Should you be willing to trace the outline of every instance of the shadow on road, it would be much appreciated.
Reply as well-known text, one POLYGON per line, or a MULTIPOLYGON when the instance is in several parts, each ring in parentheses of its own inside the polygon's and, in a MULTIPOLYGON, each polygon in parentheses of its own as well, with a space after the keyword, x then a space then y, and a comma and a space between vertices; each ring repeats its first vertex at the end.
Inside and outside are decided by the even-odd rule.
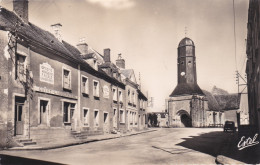
POLYGON ((0 154, 0 165, 62 165, 62 164, 51 162, 39 160, 34 159, 30 159, 26 158, 13 156, 0 154))
POLYGON ((231 135, 225 134, 221 131, 218 131, 214 132, 200 134, 199 136, 191 136, 188 138, 182 138, 186 141, 184 141, 178 144, 177 145, 190 149, 204 153, 214 156, 216 156, 220 154, 222 148, 225 144, 225 141, 229 138, 227 137, 231 135))
POLYGON ((221 131, 217 131, 213 132, 200 134, 199 136, 191 136, 188 138, 182 138, 185 140, 177 145, 190 149, 207 154, 211 155, 215 157, 219 155, 223 155, 229 158, 233 159, 249 164, 254 164, 259 163, 260 159, 259 152, 260 154, 259 146, 254 146, 246 148, 242 150, 238 150, 237 145, 240 140, 240 139, 237 134, 238 133, 225 133, 221 131))

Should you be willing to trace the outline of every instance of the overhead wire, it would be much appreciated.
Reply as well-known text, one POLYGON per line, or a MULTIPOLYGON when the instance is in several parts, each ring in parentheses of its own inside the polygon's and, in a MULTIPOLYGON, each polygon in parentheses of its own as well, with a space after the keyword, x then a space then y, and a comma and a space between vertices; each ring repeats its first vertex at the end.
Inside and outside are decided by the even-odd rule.
POLYGON ((233 1, 233 19, 234 23, 233 21, 234 25, 233 27, 234 35, 234 41, 235 55, 235 66, 237 71, 237 62, 236 47, 237 47, 236 44, 236 27, 235 29, 236 25, 235 16, 236 18, 235 11, 235 4, 234 0, 233 1))

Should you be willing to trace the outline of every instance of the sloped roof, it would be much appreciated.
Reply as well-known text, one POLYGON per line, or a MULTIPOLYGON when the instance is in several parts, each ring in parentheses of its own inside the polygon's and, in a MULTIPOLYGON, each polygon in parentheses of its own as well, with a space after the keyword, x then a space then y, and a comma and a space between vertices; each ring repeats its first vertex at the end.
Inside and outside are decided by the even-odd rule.
MULTIPOLYGON (((68 43, 64 41, 60 42, 54 35, 47 31, 42 29, 35 25, 29 22, 29 23, 24 22, 17 14, 4 8, 0 6, 0 30, 9 31, 14 34, 16 32, 17 36, 23 39, 27 42, 30 42, 30 44, 35 45, 37 51, 37 47, 41 46, 48 50, 55 52, 53 55, 54 56, 58 55, 63 57, 64 58, 74 61, 79 64, 82 64, 83 68, 88 69, 88 71, 92 72, 96 76, 105 78, 107 80, 117 84, 123 88, 126 86, 112 77, 107 76, 105 73, 99 70, 98 72, 96 71, 85 62, 80 55, 80 53, 78 49, 68 43)), ((94 49, 93 52, 98 54, 94 49)), ((103 57, 99 54, 101 59, 103 57)))
POLYGON ((117 72, 118 70, 117 66, 114 64, 110 62, 106 62, 100 65, 101 68, 111 68, 113 72, 117 72))
POLYGON ((209 110, 218 111, 220 110, 220 107, 216 99, 213 94, 205 90, 203 90, 204 95, 205 94, 208 101, 208 106, 209 110))
POLYGON ((178 84, 176 88, 174 90, 170 95, 170 97, 178 96, 183 95, 191 95, 196 94, 201 95, 205 95, 198 85, 196 84, 195 84, 182 83, 178 84))
POLYGON ((239 109, 240 101, 240 99, 241 95, 239 94, 229 94, 227 95, 214 95, 214 96, 218 103, 220 107, 220 109, 225 110, 230 110, 239 109))
POLYGON ((194 43, 190 38, 186 37, 182 39, 179 44, 178 47, 187 46, 194 46, 194 43))
POLYGON ((57 40, 55 36, 49 32, 42 29, 38 27, 31 23, 26 23, 19 17, 13 12, 10 11, 4 8, 1 8, 0 13, 0 29, 3 30, 14 32, 16 31, 17 35, 31 40, 44 46, 54 50, 60 53, 60 55, 71 58, 76 60, 80 60, 78 58, 71 54, 71 53, 64 45, 64 44, 57 40))
POLYGON ((147 101, 148 100, 146 96, 141 92, 142 91, 138 89, 137 92, 138 90, 138 96, 139 98, 144 100, 147 101))
POLYGON ((131 78, 130 77, 133 71, 133 69, 122 69, 120 70, 123 75, 127 78, 131 78))

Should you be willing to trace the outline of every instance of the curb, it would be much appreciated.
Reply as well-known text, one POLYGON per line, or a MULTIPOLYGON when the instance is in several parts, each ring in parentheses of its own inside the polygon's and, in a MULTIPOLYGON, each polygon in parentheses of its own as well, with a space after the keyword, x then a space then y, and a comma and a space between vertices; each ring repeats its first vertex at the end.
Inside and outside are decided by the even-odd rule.
POLYGON ((102 138, 98 139, 99 138, 94 139, 94 138, 92 139, 80 142, 77 142, 64 144, 53 146, 47 147, 43 147, 27 148, 12 148, 5 150, 8 151, 23 151, 40 150, 48 150, 62 148, 78 145, 85 144, 93 142, 95 142, 107 140, 115 139, 123 137, 131 136, 136 135, 147 133, 156 131, 158 130, 147 130, 149 131, 138 132, 130 134, 124 135, 120 135, 113 137, 102 138))
POLYGON ((222 155, 218 155, 216 158, 216 163, 219 164, 223 165, 238 164, 246 164, 246 163, 235 160, 222 155))

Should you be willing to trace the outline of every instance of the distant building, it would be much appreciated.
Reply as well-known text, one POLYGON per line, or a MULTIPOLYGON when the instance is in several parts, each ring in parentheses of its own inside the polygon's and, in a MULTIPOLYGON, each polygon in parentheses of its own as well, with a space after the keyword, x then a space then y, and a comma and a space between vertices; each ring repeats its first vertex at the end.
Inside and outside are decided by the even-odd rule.
POLYGON ((169 125, 173 127, 204 127, 206 124, 206 111, 208 108, 208 103, 204 93, 200 88, 197 83, 196 63, 195 50, 195 46, 193 41, 189 38, 185 37, 185 38, 181 40, 178 46, 178 69, 177 73, 178 78, 178 82, 177 86, 170 95, 168 102, 169 116, 169 125))
POLYGON ((168 118, 169 116, 167 112, 154 112, 146 114, 148 115, 148 120, 149 126, 154 127, 168 127, 169 125, 169 118, 168 118))

